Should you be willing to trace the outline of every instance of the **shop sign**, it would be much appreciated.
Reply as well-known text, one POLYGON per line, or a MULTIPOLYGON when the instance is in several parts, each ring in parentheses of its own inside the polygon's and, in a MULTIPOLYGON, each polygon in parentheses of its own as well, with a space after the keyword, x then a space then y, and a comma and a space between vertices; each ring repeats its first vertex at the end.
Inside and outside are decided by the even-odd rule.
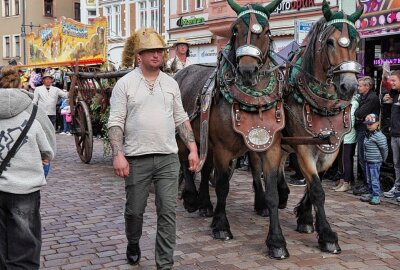
POLYGON ((56 20, 53 24, 46 25, 38 31, 38 36, 31 32, 27 36, 27 41, 29 48, 29 54, 28 65, 46 65, 50 66, 61 65, 69 65, 79 59, 79 63, 86 64, 103 63, 106 59, 107 38, 106 34, 107 25, 107 21, 105 17, 99 17, 94 19, 94 24, 90 25, 83 24, 67 18, 62 17, 60 20, 56 20))
POLYGON ((400 64, 400 58, 391 58, 387 59, 375 59, 373 60, 373 64, 378 66, 378 65, 380 66, 384 64, 386 62, 388 62, 393 65, 398 64, 400 64))
POLYGON ((86 0, 86 5, 89 6, 95 6, 96 4, 96 0, 86 0))
POLYGON ((279 13, 289 11, 298 11, 301 9, 313 7, 317 6, 314 0, 297 0, 287 1, 287 0, 280 3, 274 12, 279 13))
POLYGON ((177 22, 177 26, 181 27, 195 25, 200 24, 205 22, 205 18, 201 17, 194 17, 186 18, 180 17, 177 22))
POLYGON ((193 63, 216 63, 218 54, 217 47, 214 45, 208 45, 204 46, 192 46, 190 49, 190 59, 191 59, 193 63))

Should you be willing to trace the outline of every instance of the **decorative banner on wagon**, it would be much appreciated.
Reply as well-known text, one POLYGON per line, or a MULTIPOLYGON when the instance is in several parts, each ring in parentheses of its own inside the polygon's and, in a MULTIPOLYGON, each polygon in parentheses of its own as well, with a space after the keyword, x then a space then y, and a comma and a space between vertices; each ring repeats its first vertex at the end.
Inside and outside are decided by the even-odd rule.
POLYGON ((29 45, 29 56, 28 65, 46 66, 67 65, 74 64, 77 58, 79 59, 79 64, 94 64, 106 62, 107 28, 107 22, 105 17, 99 17, 94 19, 93 24, 87 25, 78 22, 74 20, 62 17, 60 21, 55 20, 54 24, 46 25, 39 30, 38 35, 31 33, 27 35, 27 41, 29 45))

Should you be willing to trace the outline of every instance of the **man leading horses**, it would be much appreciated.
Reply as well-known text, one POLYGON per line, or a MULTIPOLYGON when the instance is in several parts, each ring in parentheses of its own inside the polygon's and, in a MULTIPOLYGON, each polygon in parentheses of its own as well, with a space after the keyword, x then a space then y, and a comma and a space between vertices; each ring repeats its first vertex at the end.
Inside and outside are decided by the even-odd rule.
POLYGON ((157 269, 172 269, 173 263, 173 253, 176 242, 176 236, 175 211, 178 187, 179 162, 177 153, 178 149, 175 137, 176 129, 189 150, 189 170, 195 171, 199 163, 197 148, 187 113, 183 109, 179 87, 175 80, 159 70, 163 63, 163 55, 167 47, 161 36, 151 28, 137 30, 135 39, 134 50, 136 55, 139 59, 139 66, 119 80, 114 87, 110 101, 109 136, 113 154, 113 166, 116 175, 125 178, 126 199, 125 220, 125 226, 128 243, 126 254, 129 264, 138 264, 141 256, 139 241, 142 234, 143 216, 149 192, 150 185, 154 183, 155 189, 157 213, 157 230, 155 256, 157 269))

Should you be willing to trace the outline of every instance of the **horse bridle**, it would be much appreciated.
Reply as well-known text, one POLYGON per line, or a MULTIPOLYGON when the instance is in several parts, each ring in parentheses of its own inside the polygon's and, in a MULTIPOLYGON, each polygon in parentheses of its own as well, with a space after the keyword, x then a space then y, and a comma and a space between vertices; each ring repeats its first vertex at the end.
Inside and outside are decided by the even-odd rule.
MULTIPOLYGON (((327 54, 327 61, 328 59, 329 67, 327 73, 327 84, 330 85, 332 84, 334 76, 341 73, 352 73, 359 74, 361 71, 361 66, 358 62, 350 60, 348 61, 344 61, 334 67, 330 62, 329 56, 327 54)), ((356 30, 354 23, 348 20, 345 14, 343 19, 334 19, 326 23, 326 27, 338 23, 342 23, 342 28, 341 35, 338 41, 339 46, 343 47, 348 49, 351 43, 350 41, 350 37, 348 29, 348 26, 350 26, 356 30)), ((322 37, 324 32, 327 28, 320 34, 319 42, 322 43, 322 37)), ((349 48, 347 52, 348 60, 350 57, 349 48)), ((321 50, 323 46, 321 44, 319 50, 321 50)))
POLYGON ((256 18, 256 14, 261 16, 265 18, 268 23, 268 16, 264 13, 260 11, 253 9, 250 4, 247 9, 238 14, 238 19, 243 16, 248 14, 250 15, 249 26, 249 30, 247 36, 246 44, 241 46, 236 49, 236 58, 237 62, 240 57, 247 56, 253 57, 259 60, 259 67, 263 65, 267 55, 268 50, 264 53, 257 47, 251 44, 251 36, 254 32, 254 34, 262 34, 263 28, 256 18))

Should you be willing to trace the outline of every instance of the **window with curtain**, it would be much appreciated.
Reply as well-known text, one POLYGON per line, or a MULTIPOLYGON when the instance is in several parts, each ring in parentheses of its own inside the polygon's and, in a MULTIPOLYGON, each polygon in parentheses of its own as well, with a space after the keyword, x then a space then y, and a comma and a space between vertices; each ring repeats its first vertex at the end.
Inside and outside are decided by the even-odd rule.
POLYGON ((182 12, 188 12, 189 10, 189 0, 182 0, 182 12))
POLYGON ((160 4, 160 0, 143 0, 138 3, 139 4, 139 8, 138 19, 140 27, 150 27, 154 28, 157 32, 161 32, 160 19, 160 10, 159 12, 160 4))
POLYGON ((53 0, 44 0, 44 15, 47 17, 53 17, 54 13, 53 15, 53 0))
POLYGON ((196 7, 194 8, 199 9, 203 9, 203 0, 195 0, 196 4, 196 7))
POLYGON ((146 11, 147 2, 145 1, 143 1, 139 3, 139 21, 140 21, 139 25, 142 27, 146 27, 147 25, 147 9, 146 11))
POLYGON ((15 10, 14 14, 16 15, 20 15, 20 1, 18 0, 14 0, 15 10))
POLYGON ((14 43, 15 55, 13 56, 18 57, 22 56, 21 55, 20 50, 21 49, 20 42, 20 36, 14 36, 14 43))
POLYGON ((81 16, 80 7, 80 3, 75 2, 74 5, 74 20, 79 21, 80 21, 81 16))
POLYGON ((7 17, 11 16, 10 15, 10 2, 9 0, 5 0, 3 1, 4 7, 4 15, 7 17))
POLYGON ((6 37, 4 37, 4 57, 6 58, 10 58, 11 54, 10 41, 10 37, 8 36, 6 37))
POLYGON ((119 5, 115 5, 117 6, 114 6, 114 27, 113 31, 116 36, 120 36, 121 34, 121 14, 120 10, 121 10, 119 5))
POLYGON ((150 0, 150 26, 156 30, 157 31, 159 31, 159 11, 158 0, 150 0))

